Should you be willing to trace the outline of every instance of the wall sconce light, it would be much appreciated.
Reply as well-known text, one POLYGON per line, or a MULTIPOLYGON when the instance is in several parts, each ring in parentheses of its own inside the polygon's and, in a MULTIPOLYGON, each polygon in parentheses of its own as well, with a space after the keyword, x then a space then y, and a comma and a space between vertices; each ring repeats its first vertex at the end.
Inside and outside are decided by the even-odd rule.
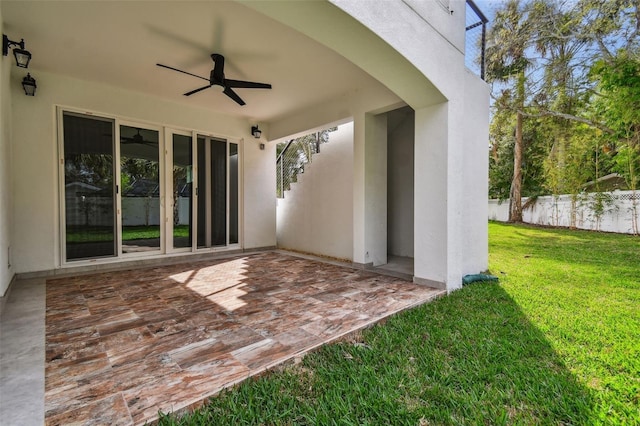
POLYGON ((251 127, 251 133, 254 138, 259 139, 261 136, 262 131, 259 129, 258 125, 251 127))
POLYGON ((7 56, 10 48, 14 48, 13 51, 16 61, 17 67, 28 68, 29 63, 31 59, 31 53, 25 49, 24 38, 20 42, 16 42, 9 40, 7 36, 3 33, 3 56, 7 56))
POLYGON ((35 96, 35 92, 37 87, 36 82, 36 81, 28 72, 27 76, 24 77, 22 81, 22 85, 26 95, 29 96, 35 96))

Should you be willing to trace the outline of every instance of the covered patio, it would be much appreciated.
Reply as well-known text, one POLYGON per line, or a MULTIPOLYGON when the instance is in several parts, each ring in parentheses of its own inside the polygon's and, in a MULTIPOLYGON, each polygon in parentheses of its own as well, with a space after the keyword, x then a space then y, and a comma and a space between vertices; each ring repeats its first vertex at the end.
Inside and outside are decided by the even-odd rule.
POLYGON ((2 311, 1 358, 3 374, 0 417, 10 424, 71 424, 141 424, 156 419, 159 411, 175 411, 199 405, 223 389, 275 366, 296 358, 319 346, 371 325, 392 314, 424 303, 446 292, 390 276, 353 268, 348 265, 279 251, 263 251, 209 260, 110 272, 95 273, 50 279, 33 279, 16 286, 2 311))

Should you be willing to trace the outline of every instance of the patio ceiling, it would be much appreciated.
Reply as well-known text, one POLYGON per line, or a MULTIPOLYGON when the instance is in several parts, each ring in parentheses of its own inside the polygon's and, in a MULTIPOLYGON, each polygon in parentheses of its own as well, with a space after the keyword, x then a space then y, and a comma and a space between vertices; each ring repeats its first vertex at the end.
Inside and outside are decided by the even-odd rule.
MULTIPOLYGON (((93 1, 76 2, 60 1, 2 1, 0 5, 5 33, 13 40, 25 39, 26 47, 34 55, 29 70, 36 79, 40 70, 85 80, 94 81, 163 98, 175 102, 206 108, 216 112, 263 122, 275 121, 293 112, 339 97, 349 91, 381 84, 340 55, 296 31, 238 3, 217 1, 200 2, 182 1, 135 2, 93 1), (215 90, 205 90, 188 98, 181 94, 203 85, 202 80, 155 66, 160 62, 207 78, 213 65, 209 55, 215 52, 226 56, 226 78, 264 82, 274 85, 272 90, 236 90, 248 105, 242 107, 215 90)), ((44 85, 37 90, 47 90, 44 85)))

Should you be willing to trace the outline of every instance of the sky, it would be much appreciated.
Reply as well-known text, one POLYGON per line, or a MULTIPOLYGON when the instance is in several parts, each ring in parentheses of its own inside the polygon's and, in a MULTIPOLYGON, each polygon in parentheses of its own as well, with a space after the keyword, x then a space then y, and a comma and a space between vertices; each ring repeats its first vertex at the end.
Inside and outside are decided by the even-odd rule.
POLYGON ((507 1, 504 0, 474 0, 474 2, 491 22, 495 15, 495 11, 503 4, 507 1))

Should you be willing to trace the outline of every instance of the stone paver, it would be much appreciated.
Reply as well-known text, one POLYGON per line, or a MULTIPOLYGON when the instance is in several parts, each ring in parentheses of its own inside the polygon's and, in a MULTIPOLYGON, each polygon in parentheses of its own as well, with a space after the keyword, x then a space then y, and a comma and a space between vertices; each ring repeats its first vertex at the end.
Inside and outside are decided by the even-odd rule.
POLYGON ((387 276, 274 252, 263 252, 223 259, 48 280, 46 287, 46 330, 44 419, 47 424, 142 424, 157 418, 158 410, 173 411, 195 406, 222 389, 399 311, 427 302, 445 292, 387 276))

